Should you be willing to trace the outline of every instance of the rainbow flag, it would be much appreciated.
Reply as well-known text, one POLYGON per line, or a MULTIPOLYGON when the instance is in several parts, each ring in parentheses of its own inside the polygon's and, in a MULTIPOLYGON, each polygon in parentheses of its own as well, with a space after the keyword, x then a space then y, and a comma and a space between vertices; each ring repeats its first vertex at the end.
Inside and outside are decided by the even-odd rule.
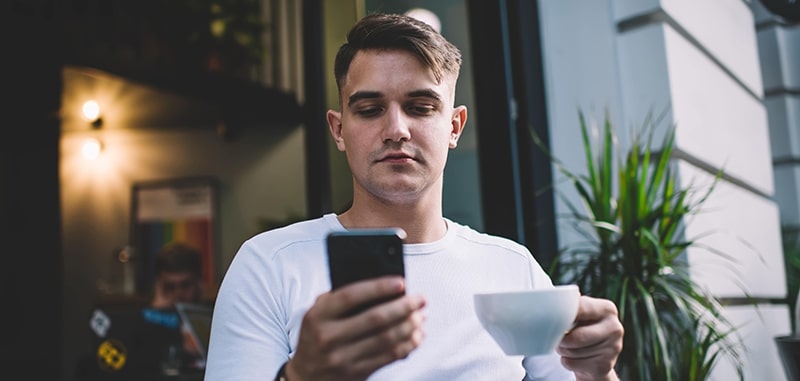
POLYGON ((196 219, 155 221, 141 223, 138 227, 137 246, 143 261, 142 271, 146 273, 144 281, 148 284, 155 280, 154 267, 155 257, 160 248, 169 243, 177 241, 196 248, 202 254, 203 272, 203 282, 207 289, 212 289, 215 285, 215 269, 213 233, 213 222, 207 218, 198 218, 196 219))
POLYGON ((155 279, 154 268, 155 258, 158 252, 164 245, 176 241, 192 246, 201 252, 203 263, 203 283, 208 291, 216 288, 216 269, 214 211, 214 188, 208 184, 190 184, 164 184, 138 187, 135 192, 134 199, 136 207, 133 240, 141 265, 137 279, 137 288, 139 292, 146 292, 155 279))

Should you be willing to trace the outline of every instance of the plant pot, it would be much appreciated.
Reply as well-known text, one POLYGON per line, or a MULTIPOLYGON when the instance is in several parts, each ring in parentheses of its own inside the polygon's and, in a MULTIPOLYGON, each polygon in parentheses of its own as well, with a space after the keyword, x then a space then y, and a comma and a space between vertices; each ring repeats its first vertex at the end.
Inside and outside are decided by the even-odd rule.
POLYGON ((796 335, 792 336, 783 336, 775 337, 774 339, 777 345, 780 357, 788 380, 791 381, 800 381, 800 335, 796 335))

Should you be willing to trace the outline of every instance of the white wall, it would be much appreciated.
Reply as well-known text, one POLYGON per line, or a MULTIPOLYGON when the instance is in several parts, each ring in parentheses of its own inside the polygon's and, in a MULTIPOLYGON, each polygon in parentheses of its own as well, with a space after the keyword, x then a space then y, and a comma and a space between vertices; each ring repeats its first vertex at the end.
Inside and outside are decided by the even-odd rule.
MULTIPOLYGON (((769 128, 763 92, 761 65, 753 13, 746 2, 739 0, 620 0, 590 1, 540 1, 548 112, 553 150, 571 168, 584 168, 582 148, 574 142, 580 141, 576 107, 581 107, 600 123, 607 108, 624 145, 631 127, 639 127, 649 112, 670 111, 665 125, 676 124, 679 175, 684 185, 709 183, 714 170, 723 169, 727 177, 708 202, 710 212, 691 221, 687 229, 687 236, 698 236, 706 232, 717 232, 701 242, 720 248, 737 259, 733 266, 723 258, 695 248, 688 253, 693 278, 720 297, 743 299, 747 295, 769 300, 785 296, 785 276, 780 238, 780 209, 776 201, 769 128)), ((757 306, 739 306, 725 309, 732 320, 739 321, 741 316, 762 316, 764 323, 747 326, 747 338, 746 380, 781 380, 784 376, 771 338, 789 332, 788 310, 785 305, 764 304, 757 306)), ((567 226, 559 226, 559 240, 563 245, 575 239, 567 226)), ((715 371, 714 378, 721 380, 731 371, 723 362, 715 371)), ((557 204, 557 213, 564 211, 563 205, 557 204)))
POLYGON ((785 227, 800 228, 800 165, 797 161, 800 156, 800 24, 788 25, 782 22, 780 18, 773 16, 762 6, 753 6, 758 27, 757 38, 760 50, 760 59, 764 82, 766 108, 768 113, 772 152, 772 156, 775 161, 776 185, 776 198, 781 208, 781 222, 785 227))

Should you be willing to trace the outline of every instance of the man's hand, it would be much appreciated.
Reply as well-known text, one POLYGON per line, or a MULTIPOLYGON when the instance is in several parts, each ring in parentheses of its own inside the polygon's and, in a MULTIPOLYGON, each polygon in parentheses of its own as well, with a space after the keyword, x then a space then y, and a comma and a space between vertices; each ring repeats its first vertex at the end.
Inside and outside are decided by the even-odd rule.
POLYGON ((286 377, 292 381, 315 380, 363 380, 380 368, 396 360, 404 358, 421 344, 424 334, 422 328, 424 317, 422 310, 426 301, 420 296, 403 296, 373 307, 349 317, 347 312, 366 302, 404 293, 405 282, 401 277, 389 276, 355 283, 321 295, 305 315, 302 323, 296 353, 286 366, 286 377))
POLYGON ((568 369, 574 372, 578 381, 603 381, 618 380, 613 368, 622 349, 624 329, 619 319, 616 305, 609 300, 581 296, 575 326, 562 340, 556 351, 562 356, 562 364, 568 369))
POLYGON ((154 291, 153 296, 150 303, 150 307, 158 309, 167 309, 173 307, 177 300, 175 299, 177 298, 176 294, 173 289, 171 292, 167 292, 164 280, 156 279, 154 286, 154 291))

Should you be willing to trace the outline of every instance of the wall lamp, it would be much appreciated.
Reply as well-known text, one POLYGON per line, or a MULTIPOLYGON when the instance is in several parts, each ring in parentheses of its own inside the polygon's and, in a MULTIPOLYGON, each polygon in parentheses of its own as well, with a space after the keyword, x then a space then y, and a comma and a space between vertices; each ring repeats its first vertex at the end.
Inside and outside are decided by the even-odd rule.
POLYGON ((96 129, 102 128, 103 122, 102 118, 100 115, 100 109, 99 105, 96 101, 92 100, 88 100, 83 104, 82 108, 82 112, 85 118, 90 121, 91 126, 96 129))
MULTIPOLYGON (((98 130, 102 127, 103 123, 102 117, 100 115, 100 108, 98 103, 92 99, 84 103, 82 107, 82 114, 90 123, 93 130, 98 130)), ((85 140, 81 148, 81 154, 86 159, 92 161, 98 158, 103 149, 102 141, 98 138, 94 137, 90 137, 85 140)))
POLYGON ((83 143, 81 147, 81 153, 84 158, 88 160, 92 161, 98 158, 103 149, 103 145, 101 141, 97 138, 92 137, 86 139, 83 143))

